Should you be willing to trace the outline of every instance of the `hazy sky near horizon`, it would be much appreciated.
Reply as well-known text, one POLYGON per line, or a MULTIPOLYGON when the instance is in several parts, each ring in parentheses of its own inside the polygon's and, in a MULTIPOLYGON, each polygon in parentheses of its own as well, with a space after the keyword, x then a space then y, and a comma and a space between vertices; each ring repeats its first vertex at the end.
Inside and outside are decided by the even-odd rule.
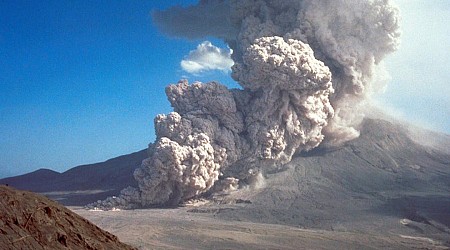
MULTIPOLYGON (((191 81, 199 80, 203 82, 217 80, 230 87, 237 87, 225 69, 230 63, 224 59, 227 49, 225 43, 209 37, 201 40, 188 41, 168 37, 160 33, 152 23, 150 13, 152 9, 164 9, 177 4, 185 6, 198 2, 193 0, 160 1, 35 1, 11 0, 0 2, 0 95, 0 178, 25 173, 41 168, 63 171, 78 165, 98 162, 117 156, 146 148, 147 144, 154 141, 153 118, 160 113, 169 113, 171 109, 164 93, 164 86, 186 77, 191 81), (202 57, 204 51, 218 53, 202 57), (205 61, 216 62, 212 66, 204 65, 205 61), (216 71, 201 71, 208 68, 216 71)), ((450 26, 450 2, 446 0, 396 0, 402 14, 402 43, 398 51, 387 58, 385 65, 391 76, 385 93, 375 96, 376 102, 400 118, 450 134, 450 26)))

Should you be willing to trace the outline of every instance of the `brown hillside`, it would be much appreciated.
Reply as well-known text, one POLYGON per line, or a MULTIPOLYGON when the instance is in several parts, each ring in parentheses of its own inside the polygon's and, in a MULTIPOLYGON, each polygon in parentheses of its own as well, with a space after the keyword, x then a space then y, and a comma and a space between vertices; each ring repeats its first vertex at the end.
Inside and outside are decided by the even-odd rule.
POLYGON ((133 248, 120 242, 117 237, 99 228, 85 219, 74 213, 72 211, 45 197, 31 192, 21 191, 5 186, 0 186, 0 248, 3 249, 133 249, 133 248))

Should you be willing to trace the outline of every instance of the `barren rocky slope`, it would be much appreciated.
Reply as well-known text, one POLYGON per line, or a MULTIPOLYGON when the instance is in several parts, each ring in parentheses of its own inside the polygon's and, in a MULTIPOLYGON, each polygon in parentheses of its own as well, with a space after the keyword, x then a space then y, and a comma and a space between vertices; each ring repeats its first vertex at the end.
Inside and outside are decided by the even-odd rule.
POLYGON ((4 186, 0 186, 0 248, 3 249, 104 249, 133 249, 133 248, 120 242, 117 237, 99 228, 90 222, 57 203, 42 196, 30 192, 20 191, 4 186))
POLYGON ((265 173, 265 182, 259 184, 260 188, 247 188, 223 197, 216 197, 217 203, 208 207, 197 208, 192 212, 214 212, 217 217, 229 220, 238 220, 289 225, 307 228, 316 228, 328 230, 362 232, 378 232, 401 233, 438 239, 450 246, 450 155, 441 152, 429 147, 424 147, 411 140, 404 126, 380 120, 366 119, 362 125, 361 136, 341 147, 332 149, 320 148, 295 157, 291 162, 280 168, 275 168, 265 173))

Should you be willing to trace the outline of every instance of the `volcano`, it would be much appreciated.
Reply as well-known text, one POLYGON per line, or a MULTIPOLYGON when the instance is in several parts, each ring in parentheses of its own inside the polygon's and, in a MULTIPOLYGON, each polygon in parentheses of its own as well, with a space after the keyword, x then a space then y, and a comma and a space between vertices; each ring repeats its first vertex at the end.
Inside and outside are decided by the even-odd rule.
MULTIPOLYGON (((444 134, 416 129, 401 123, 379 119, 367 119, 361 123, 361 136, 338 147, 320 147, 308 152, 297 153, 289 163, 267 169, 262 179, 250 184, 241 186, 237 191, 226 193, 207 193, 202 197, 202 202, 189 202, 174 210, 178 214, 189 214, 189 216, 206 216, 216 221, 256 223, 260 225, 280 225, 297 228, 304 228, 340 232, 406 235, 427 241, 433 239, 438 246, 450 246, 450 154, 444 150, 450 148, 450 137, 444 134)), ((117 182, 117 178, 132 179, 132 170, 137 167, 136 161, 146 156, 143 152, 122 156, 113 160, 67 171, 77 174, 58 182, 64 175, 43 170, 21 176, 0 180, 1 184, 8 184, 33 191, 41 192, 59 200, 62 204, 85 205, 92 201, 92 193, 96 193, 95 198, 104 199, 112 194, 111 190, 115 190, 117 196, 124 183, 117 182), (104 179, 104 182, 95 182, 90 185, 79 181, 89 174, 92 179, 104 179), (51 176, 53 181, 38 176, 51 176), (111 177, 105 179, 105 174, 111 177), (54 186, 55 182, 62 183, 54 186)), ((94 216, 86 211, 80 211, 83 216, 94 216)), ((150 208, 146 213, 152 213, 150 208)), ((120 232, 113 232, 120 236, 120 232)))

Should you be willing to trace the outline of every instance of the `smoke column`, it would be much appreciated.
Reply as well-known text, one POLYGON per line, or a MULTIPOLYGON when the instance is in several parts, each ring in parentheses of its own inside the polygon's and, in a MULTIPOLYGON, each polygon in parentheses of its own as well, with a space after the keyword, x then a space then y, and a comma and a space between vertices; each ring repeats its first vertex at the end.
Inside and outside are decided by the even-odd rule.
POLYGON ((236 189, 242 183, 248 184, 259 176, 269 167, 278 166, 290 161, 294 153, 313 149, 322 143, 337 144, 356 138, 360 133, 353 127, 363 115, 357 107, 370 93, 375 66, 389 53, 394 52, 398 44, 398 16, 396 8, 391 6, 388 0, 215 0, 201 0, 199 4, 186 8, 177 7, 152 13, 154 21, 166 34, 190 39, 215 36, 224 40, 233 51, 232 77, 242 86, 242 90, 234 89, 230 90, 217 82, 188 84, 185 80, 166 88, 166 93, 175 111, 167 115, 158 115, 155 119, 157 140, 149 149, 149 156, 133 174, 140 187, 124 189, 119 197, 112 198, 90 205, 102 208, 120 207, 126 208, 174 205, 208 192, 217 192, 236 189))

